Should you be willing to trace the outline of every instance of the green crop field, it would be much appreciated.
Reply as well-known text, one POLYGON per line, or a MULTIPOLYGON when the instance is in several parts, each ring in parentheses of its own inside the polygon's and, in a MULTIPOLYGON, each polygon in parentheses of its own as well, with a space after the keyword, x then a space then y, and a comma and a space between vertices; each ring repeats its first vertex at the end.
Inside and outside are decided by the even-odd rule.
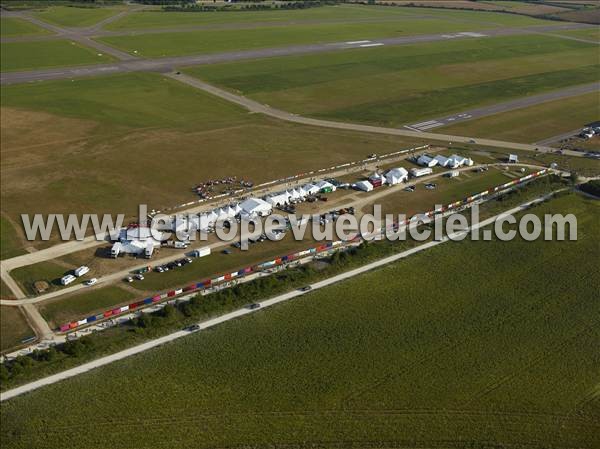
POLYGON ((240 93, 264 103, 297 113, 343 121, 364 122, 395 126, 450 113, 568 86, 598 80, 597 45, 544 36, 519 36, 430 43, 372 49, 360 49, 324 54, 273 58, 242 62, 210 65, 186 69, 190 74, 240 93))
POLYGON ((19 345, 23 339, 30 337, 35 335, 28 325, 23 315, 18 307, 10 306, 2 306, 0 309, 0 350, 3 351, 19 345))
POLYGON ((84 27, 91 26, 102 20, 119 13, 119 9, 115 8, 89 7, 54 6, 35 13, 35 16, 42 20, 56 25, 68 27, 84 27))
POLYGON ((81 319, 95 313, 99 313, 104 311, 111 307, 126 303, 134 298, 135 294, 131 292, 115 286, 109 286, 74 295, 55 301, 47 301, 40 304, 39 309, 43 317, 53 326, 57 326, 76 318, 81 319))
POLYGON ((45 34, 48 32, 41 28, 24 20, 17 18, 8 18, 2 17, 0 20, 0 35, 3 37, 12 37, 17 36, 45 34))
POLYGON ((159 28, 172 28, 186 26, 291 22, 298 23, 306 22, 333 21, 343 22, 357 19, 371 21, 409 20, 414 21, 431 18, 449 23, 461 23, 465 26, 476 24, 484 24, 492 27, 497 26, 532 26, 545 24, 549 22, 525 17, 491 13, 479 13, 456 11, 425 10, 417 8, 386 8, 358 5, 336 5, 309 9, 231 12, 215 12, 199 13, 148 11, 135 12, 107 25, 106 29, 121 30, 159 28))
POLYGON ((600 310, 595 287, 600 281, 596 267, 600 261, 594 244, 600 237, 599 204, 571 193, 535 209, 536 213, 575 213, 578 219, 578 242, 475 242, 447 243, 403 261, 313 293, 289 303, 196 334, 154 350, 47 387, 1 404, 3 448, 119 447, 188 448, 246 446, 383 447, 509 447, 520 448, 600 446, 598 389, 600 310))
POLYGON ((130 217, 137 216, 137 204, 148 204, 150 208, 162 209, 197 199, 190 189, 199 182, 234 175, 257 183, 362 158, 372 152, 383 153, 422 144, 421 140, 295 125, 257 116, 222 100, 160 75, 139 73, 108 77, 4 86, 2 90, 2 212, 20 224, 20 213, 123 213, 130 217))
POLYGON ((2 72, 31 70, 65 66, 82 65, 110 62, 112 57, 98 53, 94 50, 68 40, 50 40, 48 41, 20 42, 0 43, 0 49, 1 53, 0 66, 2 72))
POLYGON ((513 111, 502 113, 441 128, 438 130, 450 134, 493 138, 509 141, 530 143, 542 140, 578 129, 591 122, 600 119, 600 105, 597 94, 588 94, 545 103, 513 111))

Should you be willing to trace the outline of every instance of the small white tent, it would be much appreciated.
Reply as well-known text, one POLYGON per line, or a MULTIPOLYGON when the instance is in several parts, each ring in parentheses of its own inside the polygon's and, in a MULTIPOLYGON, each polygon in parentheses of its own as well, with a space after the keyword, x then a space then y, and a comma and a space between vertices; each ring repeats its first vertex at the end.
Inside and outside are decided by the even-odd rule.
POLYGON ((369 192, 373 190, 373 186, 370 182, 366 181, 360 181, 353 185, 357 190, 361 190, 367 192, 369 192))
POLYGON ((317 186, 310 183, 303 185, 302 189, 310 195, 313 195, 319 192, 321 190, 317 186))

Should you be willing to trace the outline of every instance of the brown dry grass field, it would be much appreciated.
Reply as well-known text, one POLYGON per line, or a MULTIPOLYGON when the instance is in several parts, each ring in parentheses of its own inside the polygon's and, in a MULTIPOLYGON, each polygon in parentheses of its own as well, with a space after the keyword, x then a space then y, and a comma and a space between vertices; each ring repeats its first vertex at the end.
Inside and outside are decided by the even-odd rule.
MULTIPOLYGON (((2 134, 2 212, 14 223, 20 223, 20 213, 123 213, 130 217, 136 216, 137 204, 146 203, 151 208, 162 209, 198 199, 190 189, 201 181, 235 175, 256 183, 361 158, 371 153, 383 153, 422 143, 400 138, 294 125, 250 114, 235 106, 156 74, 133 74, 115 77, 3 87, 1 118, 2 134)), ((30 246, 43 247, 44 243, 36 242, 30 246)))

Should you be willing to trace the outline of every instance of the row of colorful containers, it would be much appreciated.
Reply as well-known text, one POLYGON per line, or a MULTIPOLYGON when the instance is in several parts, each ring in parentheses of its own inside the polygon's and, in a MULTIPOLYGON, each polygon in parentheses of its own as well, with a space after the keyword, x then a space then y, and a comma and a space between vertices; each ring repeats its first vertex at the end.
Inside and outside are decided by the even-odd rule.
POLYGON ((93 323, 100 320, 116 316, 143 307, 147 306, 165 299, 174 297, 182 293, 187 293, 202 290, 221 283, 230 281, 237 278, 243 277, 251 273, 256 272, 316 253, 328 250, 343 244, 342 240, 325 244, 295 253, 276 258, 272 260, 248 267, 229 273, 223 274, 214 278, 191 284, 185 287, 161 293, 149 298, 132 303, 128 305, 112 309, 96 315, 80 320, 64 324, 60 328, 60 332, 65 332, 70 331, 82 326, 93 323))
MULTIPOLYGON (((248 275, 250 273, 270 268, 297 259, 321 252, 330 250, 343 244, 342 240, 324 244, 295 253, 283 256, 278 258, 236 271, 218 276, 214 278, 195 283, 182 288, 168 291, 121 307, 115 308, 93 316, 80 320, 71 322, 60 326, 60 332, 66 332, 97 321, 119 315, 136 309, 140 307, 144 307, 168 298, 174 297, 182 293, 195 291, 204 289, 220 283, 225 282, 248 275)), ((428 212, 423 215, 431 216, 437 213, 463 205, 467 204, 490 193, 489 189, 478 194, 468 197, 464 200, 452 203, 437 210, 428 212)), ((490 190, 495 192, 529 180, 535 177, 545 174, 548 171, 544 169, 526 176, 496 187, 490 190)), ((397 225, 404 225, 408 223, 408 220, 397 225)), ((353 242, 361 238, 357 235, 353 242)))

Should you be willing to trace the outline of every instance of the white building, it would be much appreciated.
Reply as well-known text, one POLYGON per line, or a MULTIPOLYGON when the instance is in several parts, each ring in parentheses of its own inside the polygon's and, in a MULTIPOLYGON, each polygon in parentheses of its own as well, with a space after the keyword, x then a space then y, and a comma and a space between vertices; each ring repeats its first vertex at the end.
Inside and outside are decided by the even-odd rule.
POLYGON ((515 154, 509 154, 508 161, 510 163, 518 163, 518 156, 515 154))
POLYGON ((360 181, 355 184, 354 185, 355 188, 362 191, 369 192, 373 190, 373 185, 368 181, 360 181))
POLYGON ((390 170, 385 174, 386 182, 391 185, 399 184, 399 183, 407 181, 409 175, 407 170, 402 167, 398 167, 390 170))

